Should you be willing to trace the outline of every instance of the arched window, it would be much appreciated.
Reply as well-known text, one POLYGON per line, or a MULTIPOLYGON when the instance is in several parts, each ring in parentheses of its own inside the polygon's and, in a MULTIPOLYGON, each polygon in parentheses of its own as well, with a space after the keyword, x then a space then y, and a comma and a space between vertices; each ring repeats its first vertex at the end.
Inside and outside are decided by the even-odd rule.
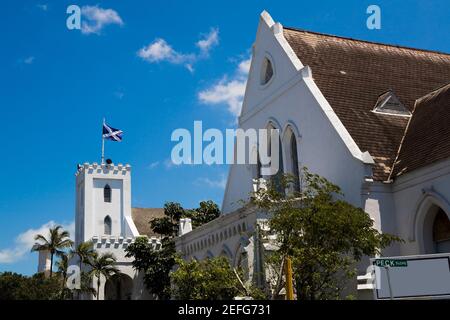
POLYGON ((433 227, 433 240, 435 244, 436 253, 446 253, 450 252, 450 221, 446 213, 440 208, 439 209, 434 220, 433 227))
POLYGON ((290 141, 291 157, 291 163, 292 167, 291 169, 293 177, 294 177, 293 186, 295 192, 299 192, 300 190, 299 175, 298 162, 297 143, 296 138, 294 132, 293 134, 292 132, 290 141))
MULTIPOLYGON (((283 147, 282 145, 280 136, 278 136, 278 171, 274 174, 269 177, 271 181, 277 192, 281 194, 285 194, 285 189, 283 185, 284 168, 283 167, 283 147)), ((267 129, 269 130, 268 137, 268 150, 267 155, 271 158, 271 162, 273 158, 272 155, 272 144, 271 146, 272 137, 271 139, 272 131, 278 129, 274 127, 273 124, 270 124, 267 129)), ((272 162, 271 165, 272 167, 272 162)))
POLYGON ((110 186, 107 183, 106 186, 104 188, 104 202, 109 202, 110 204, 111 200, 111 195, 112 191, 110 186))
POLYGON ((112 221, 109 215, 105 217, 104 222, 104 234, 107 235, 111 235, 112 231, 112 221))

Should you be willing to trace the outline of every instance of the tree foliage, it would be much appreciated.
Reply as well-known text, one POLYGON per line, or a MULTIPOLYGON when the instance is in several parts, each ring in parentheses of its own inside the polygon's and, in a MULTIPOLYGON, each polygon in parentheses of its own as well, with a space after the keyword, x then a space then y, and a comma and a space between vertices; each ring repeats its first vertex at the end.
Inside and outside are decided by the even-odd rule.
POLYGON ((200 226, 209 222, 219 217, 220 215, 220 210, 217 204, 210 200, 208 201, 201 201, 199 207, 194 209, 186 210, 183 217, 191 218, 193 228, 200 226))
POLYGON ((61 298, 61 290, 63 281, 62 278, 56 276, 52 277, 46 278, 42 272, 29 277, 10 272, 5 272, 0 274, 0 300, 53 300, 61 298))
MULTIPOLYGON (((276 235, 277 243, 279 250, 272 258, 281 261, 286 255, 291 257, 294 276, 294 283, 298 299, 338 299, 348 277, 355 276, 355 262, 359 261, 364 255, 371 256, 380 253, 381 249, 400 239, 388 234, 382 234, 374 228, 372 219, 367 213, 343 200, 343 194, 339 187, 320 176, 309 172, 305 167, 301 175, 299 192, 292 192, 287 195, 279 191, 269 180, 267 188, 261 188, 252 195, 252 202, 272 214, 269 222, 270 232, 276 235)), ((282 183, 286 189, 291 188, 293 179, 289 176, 285 176, 282 183)))
POLYGON ((46 251, 50 252, 51 261, 50 268, 50 277, 52 276, 53 270, 54 257, 55 255, 59 256, 65 253, 64 249, 65 250, 72 247, 73 243, 70 239, 70 235, 68 231, 62 230, 62 226, 56 226, 49 229, 49 235, 50 236, 46 237, 40 234, 36 235, 35 238, 36 242, 31 251, 46 251))
POLYGON ((134 257, 132 264, 134 269, 139 270, 144 272, 144 282, 149 292, 157 296, 158 299, 164 300, 170 298, 170 282, 169 273, 175 262, 175 250, 173 241, 164 241, 161 250, 155 251, 149 242, 147 237, 139 237, 134 240, 136 241, 128 246, 126 250, 126 257, 134 257))
POLYGON ((174 239, 178 233, 180 219, 185 217, 192 219, 193 226, 196 227, 208 222, 216 218, 220 215, 220 211, 217 205, 211 201, 202 201, 199 208, 187 210, 182 207, 179 203, 169 202, 164 205, 164 212, 165 216, 161 218, 156 218, 149 222, 153 231, 161 236, 162 248, 158 251, 154 251, 153 248, 146 237, 137 238, 134 243, 130 244, 126 250, 126 257, 133 257, 133 268, 144 272, 144 282, 149 292, 155 295, 160 299, 170 299, 171 293, 170 272, 175 264, 176 252, 174 239))
POLYGON ((201 261, 193 260, 187 262, 182 259, 176 258, 177 270, 171 273, 171 277, 173 284, 173 298, 181 300, 227 300, 231 299, 239 294, 243 294, 243 289, 239 281, 230 265, 229 261, 224 257, 219 257, 215 258, 207 259, 201 261))
POLYGON ((97 282, 97 291, 96 296, 99 301, 100 284, 101 278, 102 276, 107 280, 113 276, 120 273, 118 268, 115 266, 116 262, 116 259, 112 253, 107 253, 99 254, 95 253, 93 257, 87 262, 91 268, 89 271, 89 275, 92 277, 96 276, 97 282))

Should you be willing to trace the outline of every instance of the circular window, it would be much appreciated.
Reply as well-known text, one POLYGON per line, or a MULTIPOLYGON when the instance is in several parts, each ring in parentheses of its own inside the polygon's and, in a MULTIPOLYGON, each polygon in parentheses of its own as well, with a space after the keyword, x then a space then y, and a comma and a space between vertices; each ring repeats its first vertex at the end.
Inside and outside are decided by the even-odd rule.
POLYGON ((272 63, 269 58, 265 57, 262 64, 261 73, 261 85, 265 85, 270 81, 273 76, 273 68, 272 63))

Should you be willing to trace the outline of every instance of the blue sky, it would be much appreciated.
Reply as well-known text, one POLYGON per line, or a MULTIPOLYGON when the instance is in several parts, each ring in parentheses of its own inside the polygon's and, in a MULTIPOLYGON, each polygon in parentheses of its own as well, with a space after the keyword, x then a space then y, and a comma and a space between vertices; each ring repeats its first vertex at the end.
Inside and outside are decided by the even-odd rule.
POLYGON ((37 255, 28 253, 34 232, 45 230, 53 221, 69 227, 74 217, 74 174, 77 163, 100 161, 102 117, 125 132, 123 143, 106 143, 107 156, 117 163, 130 163, 133 168, 133 207, 160 207, 167 201, 176 201, 187 207, 195 207, 200 200, 211 199, 221 204, 227 172, 227 166, 171 166, 168 160, 174 143, 170 141, 171 132, 177 128, 192 129, 194 120, 202 120, 204 128, 234 128, 245 82, 245 72, 260 13, 264 8, 283 25, 379 42, 450 52, 449 30, 450 14, 447 1, 332 1, 98 1, 10 1, 2 3, 0 25, 0 101, 2 136, 2 183, 0 187, 0 271, 9 270, 29 274, 36 271, 37 255), (66 9, 71 3, 82 7, 82 30, 68 30, 66 26, 66 9), (383 24, 381 30, 368 30, 366 26, 366 8, 371 4, 380 5, 383 24))

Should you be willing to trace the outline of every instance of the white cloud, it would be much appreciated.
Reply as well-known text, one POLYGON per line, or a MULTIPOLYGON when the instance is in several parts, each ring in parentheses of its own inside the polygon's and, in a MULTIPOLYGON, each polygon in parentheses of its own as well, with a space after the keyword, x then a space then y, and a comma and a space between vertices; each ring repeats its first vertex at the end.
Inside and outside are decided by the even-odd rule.
POLYGON ((120 16, 115 10, 111 9, 104 9, 98 6, 82 6, 81 11, 82 17, 81 30, 83 34, 100 34, 102 30, 105 26, 114 24, 122 26, 124 24, 120 16))
POLYGON ((119 90, 118 90, 114 92, 114 95, 120 100, 124 97, 125 93, 123 91, 119 90))
POLYGON ((26 64, 32 64, 34 62, 35 58, 34 56, 30 56, 26 58, 22 61, 26 64))
POLYGON ((137 55, 143 59, 149 62, 156 62, 167 61, 174 64, 188 64, 196 59, 194 55, 188 54, 183 54, 176 51, 163 39, 160 38, 155 40, 151 43, 149 45, 145 46, 138 51, 137 55))
POLYGON ((244 60, 239 63, 238 70, 242 75, 248 75, 250 68, 251 62, 251 58, 247 58, 249 59, 244 60))
POLYGON ((197 42, 196 45, 200 49, 202 54, 207 56, 212 47, 218 45, 219 41, 219 30, 216 28, 212 28, 210 32, 202 39, 197 42))
POLYGON ((171 159, 169 158, 163 161, 165 162, 163 163, 166 169, 169 169, 180 166, 181 165, 173 163, 171 159))
POLYGON ((152 169, 158 167, 160 163, 159 161, 156 161, 151 163, 148 165, 149 170, 150 169, 152 169))
MULTIPOLYGON (((49 221, 40 227, 36 229, 29 229, 20 234, 16 237, 15 242, 13 247, 4 249, 0 249, 0 263, 4 263, 4 264, 16 262, 25 257, 25 255, 30 253, 32 247, 35 243, 34 237, 38 234, 41 234, 47 236, 49 228, 53 227, 56 225, 60 225, 53 221, 49 221)), ((69 231, 72 237, 74 236, 75 228, 74 222, 68 224, 62 224, 63 229, 69 231)))
POLYGON ((43 11, 48 11, 48 4, 37 4, 36 6, 43 11))
POLYGON ((213 180, 209 178, 199 178, 195 180, 195 184, 199 186, 206 186, 212 188, 216 188, 225 189, 226 185, 226 179, 225 175, 221 175, 219 179, 215 180, 213 180))
POLYGON ((194 64, 200 60, 208 57, 211 49, 219 43, 219 29, 211 29, 211 31, 200 40, 196 44, 200 51, 199 53, 183 53, 176 50, 164 39, 160 38, 155 39, 154 41, 138 50, 137 55, 144 60, 150 63, 166 62, 177 65, 184 65, 190 72, 194 72, 194 64))
POLYGON ((223 78, 210 87, 203 90, 198 93, 198 98, 202 103, 212 105, 222 105, 227 106, 227 110, 233 115, 237 117, 240 113, 244 96, 247 78, 250 66, 250 59, 247 59, 240 62, 236 71, 233 77, 224 76, 223 78))

